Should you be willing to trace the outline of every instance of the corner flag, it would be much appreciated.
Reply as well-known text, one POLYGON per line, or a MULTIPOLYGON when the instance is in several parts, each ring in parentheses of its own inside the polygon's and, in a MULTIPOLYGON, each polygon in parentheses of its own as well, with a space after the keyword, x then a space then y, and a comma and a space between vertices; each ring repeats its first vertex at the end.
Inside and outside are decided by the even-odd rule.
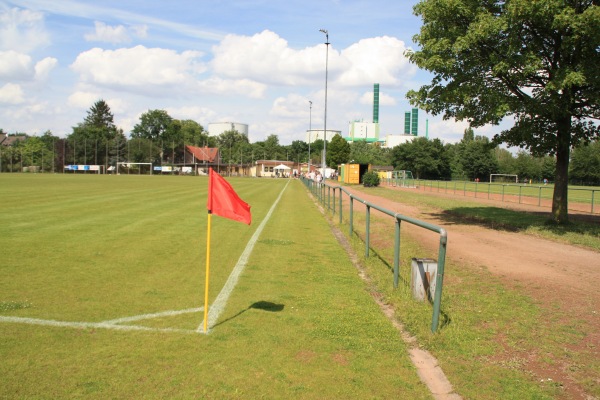
POLYGON ((209 287, 210 265, 211 220, 212 214, 244 223, 250 225, 251 221, 250 205, 241 200, 228 182, 210 167, 209 174, 209 182, 207 206, 208 211, 207 230, 206 265, 204 318, 203 325, 205 334, 208 328, 208 307, 209 287))
POLYGON ((211 168, 209 172, 209 183, 207 208, 210 213, 226 218, 241 222, 250 225, 251 219, 250 206, 241 199, 227 181, 211 168))

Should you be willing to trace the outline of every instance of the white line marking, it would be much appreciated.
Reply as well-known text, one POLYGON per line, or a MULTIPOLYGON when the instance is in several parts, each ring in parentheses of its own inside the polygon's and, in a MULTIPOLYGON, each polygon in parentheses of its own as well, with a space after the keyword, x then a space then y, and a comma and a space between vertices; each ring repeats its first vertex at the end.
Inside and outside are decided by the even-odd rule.
POLYGON ((178 315, 188 313, 193 313, 203 311, 204 307, 198 308, 193 308, 181 310, 174 310, 148 314, 137 315, 137 316, 126 317, 110 320, 100 322, 109 325, 122 323, 154 318, 166 317, 178 315))
MULTIPOLYGON (((208 328, 207 335, 210 331, 210 328, 215 324, 226 305, 227 301, 247 263, 249 257, 260 235, 275 209, 290 181, 288 181, 273 204, 269 211, 249 241, 244 251, 241 255, 233 270, 221 291, 213 303, 209 308, 208 317, 208 328)), ((196 332, 203 333, 203 320, 196 332)))
POLYGON ((50 320, 30 318, 0 316, 0 322, 9 322, 36 325, 60 327, 81 328, 93 328, 110 329, 128 331, 143 331, 166 332, 195 333, 195 330, 191 330, 168 328, 156 328, 133 325, 118 325, 102 322, 98 323, 86 322, 73 322, 50 320))

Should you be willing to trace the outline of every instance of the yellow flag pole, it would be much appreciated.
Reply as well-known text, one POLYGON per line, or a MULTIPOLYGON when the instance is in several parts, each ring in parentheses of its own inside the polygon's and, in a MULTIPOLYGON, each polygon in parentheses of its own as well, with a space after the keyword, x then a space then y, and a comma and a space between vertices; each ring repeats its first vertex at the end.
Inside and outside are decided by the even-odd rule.
POLYGON ((204 318, 204 333, 208 332, 207 331, 208 319, 208 307, 209 285, 210 261, 210 255, 211 221, 212 213, 209 211, 208 215, 207 232, 206 268, 205 287, 205 295, 204 318))

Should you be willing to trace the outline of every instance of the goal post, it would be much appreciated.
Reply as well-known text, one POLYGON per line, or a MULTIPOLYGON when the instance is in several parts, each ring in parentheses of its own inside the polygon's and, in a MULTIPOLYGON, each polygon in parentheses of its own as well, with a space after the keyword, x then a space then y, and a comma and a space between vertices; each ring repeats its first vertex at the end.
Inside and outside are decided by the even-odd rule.
POLYGON ((514 174, 490 174, 490 183, 518 183, 518 175, 514 174))
POLYGON ((116 173, 118 175, 122 173, 129 174, 140 174, 152 175, 152 163, 134 162, 117 162, 116 173))

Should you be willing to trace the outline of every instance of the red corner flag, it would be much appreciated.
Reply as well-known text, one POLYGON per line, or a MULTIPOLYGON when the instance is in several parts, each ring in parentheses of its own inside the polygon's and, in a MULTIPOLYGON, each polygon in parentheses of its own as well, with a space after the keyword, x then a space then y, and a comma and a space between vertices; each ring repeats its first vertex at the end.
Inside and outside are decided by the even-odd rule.
POLYGON ((227 181, 211 168, 209 169, 209 182, 207 208, 210 213, 226 218, 245 223, 251 225, 251 220, 250 205, 243 201, 239 197, 231 186, 227 181))

